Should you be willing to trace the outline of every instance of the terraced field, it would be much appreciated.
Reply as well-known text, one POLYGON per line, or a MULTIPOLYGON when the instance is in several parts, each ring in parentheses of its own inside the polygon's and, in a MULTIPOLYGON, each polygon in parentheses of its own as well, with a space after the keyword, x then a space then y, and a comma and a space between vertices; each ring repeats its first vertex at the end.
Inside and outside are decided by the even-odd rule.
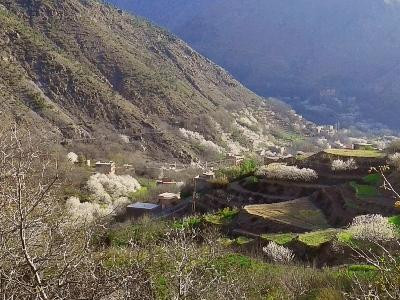
POLYGON ((323 152, 334 155, 350 157, 371 158, 382 158, 386 156, 383 152, 376 150, 361 150, 341 149, 327 149, 323 152))
POLYGON ((314 230, 325 229, 329 227, 327 220, 321 210, 314 206, 314 205, 307 197, 281 203, 252 205, 245 206, 244 209, 247 213, 277 222, 297 227, 306 230, 314 230))
POLYGON ((341 230, 333 228, 329 228, 324 230, 318 230, 305 233, 302 234, 292 233, 265 234, 261 235, 261 238, 268 241, 272 241, 280 245, 287 245, 293 241, 299 241, 307 246, 312 247, 319 247, 323 244, 331 241, 335 239, 337 235, 341 230))

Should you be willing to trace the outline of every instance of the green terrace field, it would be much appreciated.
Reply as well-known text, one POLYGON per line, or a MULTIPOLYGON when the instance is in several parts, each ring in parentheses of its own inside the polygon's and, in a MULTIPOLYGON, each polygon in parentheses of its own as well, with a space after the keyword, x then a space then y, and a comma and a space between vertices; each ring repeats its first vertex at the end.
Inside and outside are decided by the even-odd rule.
POLYGON ((322 245, 335 239, 337 235, 340 231, 339 229, 330 228, 323 230, 318 230, 310 232, 300 234, 296 233, 287 233, 269 234, 265 234, 261 235, 261 238, 266 240, 275 242, 279 245, 287 245, 293 241, 299 241, 307 246, 312 247, 318 247, 322 245))
POLYGON ((329 242, 335 238, 339 231, 340 230, 334 229, 326 229, 328 230, 323 230, 311 232, 299 235, 298 239, 300 241, 308 246, 314 247, 318 247, 325 243, 329 242))
POLYGON ((385 157, 385 153, 382 152, 378 150, 361 150, 341 149, 327 149, 323 151, 326 152, 324 153, 340 156, 350 157, 371 158, 381 158, 385 157))
POLYGON ((355 182, 351 182, 350 185, 355 191, 358 198, 369 198, 378 196, 378 192, 376 186, 362 184, 358 184, 355 182))
POLYGON ((378 174, 370 174, 362 178, 363 182, 363 184, 359 184, 355 182, 354 181, 350 182, 350 186, 354 189, 358 198, 368 198, 375 197, 379 195, 378 188, 382 180, 380 175, 378 174))
POLYGON ((249 214, 258 216, 272 221, 286 224, 308 230, 312 230, 325 229, 329 227, 326 219, 323 213, 307 198, 296 199, 296 200, 279 203, 269 204, 253 205, 245 206, 244 208, 249 214))
POLYGON ((262 233, 261 238, 269 241, 272 241, 279 245, 286 245, 288 244, 298 237, 298 234, 294 233, 279 233, 275 234, 263 234, 262 233))

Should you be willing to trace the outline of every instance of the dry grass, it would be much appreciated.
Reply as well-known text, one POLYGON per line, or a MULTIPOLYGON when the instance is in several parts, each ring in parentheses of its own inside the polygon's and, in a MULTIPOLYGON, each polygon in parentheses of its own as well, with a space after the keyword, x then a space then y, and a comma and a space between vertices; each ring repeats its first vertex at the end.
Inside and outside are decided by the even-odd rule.
POLYGON ((316 207, 313 204, 308 198, 303 198, 281 203, 272 204, 250 205, 243 208, 250 214, 274 221, 298 227, 303 229, 310 230, 324 229, 329 227, 326 219, 323 213, 316 207))

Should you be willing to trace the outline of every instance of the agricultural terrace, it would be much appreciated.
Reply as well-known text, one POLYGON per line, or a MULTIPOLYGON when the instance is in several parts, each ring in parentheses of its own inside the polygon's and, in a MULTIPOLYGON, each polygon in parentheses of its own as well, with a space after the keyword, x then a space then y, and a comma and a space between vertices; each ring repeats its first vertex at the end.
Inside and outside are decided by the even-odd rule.
POLYGON ((269 234, 265 234, 261 235, 261 238, 268 241, 272 241, 278 244, 278 245, 282 245, 286 246, 295 241, 299 241, 307 246, 312 247, 318 247, 335 239, 340 230, 332 228, 329 228, 324 230, 319 230, 298 234, 300 233, 287 233, 269 234))
POLYGON ((323 151, 328 154, 340 156, 345 157, 350 157, 369 158, 382 158, 386 156, 387 155, 383 152, 378 150, 362 150, 342 149, 327 149, 323 151))
POLYGON ((243 207, 250 215, 258 216, 272 221, 290 225, 307 230, 313 230, 324 229, 329 227, 328 223, 323 213, 307 198, 303 198, 285 202, 271 204, 251 205, 243 207))

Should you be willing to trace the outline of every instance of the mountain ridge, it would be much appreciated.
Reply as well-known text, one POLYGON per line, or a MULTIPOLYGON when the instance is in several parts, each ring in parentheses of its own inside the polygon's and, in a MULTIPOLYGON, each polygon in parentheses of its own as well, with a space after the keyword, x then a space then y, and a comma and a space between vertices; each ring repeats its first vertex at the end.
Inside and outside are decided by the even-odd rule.
POLYGON ((240 135, 248 129, 236 123, 237 113, 246 109, 254 119, 253 131, 268 144, 268 137, 264 134, 266 127, 284 124, 289 131, 300 131, 292 127, 289 119, 295 119, 302 124, 306 123, 287 108, 275 102, 265 101, 244 87, 223 69, 200 55, 172 34, 141 19, 95 1, 1 0, 0 25, 3 29, 0 34, 0 60, 2 95, 3 112, 11 120, 27 123, 32 128, 52 133, 54 137, 64 140, 96 139, 108 143, 121 143, 120 135, 128 137, 129 145, 122 146, 132 151, 146 149, 150 156, 159 158, 172 157, 188 161, 205 151, 204 145, 217 145, 216 149, 231 150, 226 144, 237 143, 239 138, 243 146, 250 143, 240 135), (217 127, 226 121, 230 123, 224 127, 234 126, 236 141, 232 133, 217 127), (188 130, 192 136, 183 135, 181 129, 188 130), (216 121, 217 112, 223 116, 216 121))
POLYGON ((349 126, 359 123, 360 127, 368 127, 368 123, 378 128, 380 123, 398 130, 400 126, 395 112, 400 109, 400 79, 396 71, 400 65, 399 51, 400 47, 399 19, 400 7, 398 1, 370 0, 330 1, 304 0, 298 1, 293 5, 292 1, 262 0, 238 1, 185 1, 181 0, 169 1, 150 0, 142 1, 110 0, 116 5, 132 11, 170 30, 186 41, 195 49, 227 69, 246 86, 260 95, 277 97, 286 101, 307 118, 317 122, 334 123, 338 121, 349 126), (328 89, 337 91, 335 95, 329 97, 323 96, 328 89))

